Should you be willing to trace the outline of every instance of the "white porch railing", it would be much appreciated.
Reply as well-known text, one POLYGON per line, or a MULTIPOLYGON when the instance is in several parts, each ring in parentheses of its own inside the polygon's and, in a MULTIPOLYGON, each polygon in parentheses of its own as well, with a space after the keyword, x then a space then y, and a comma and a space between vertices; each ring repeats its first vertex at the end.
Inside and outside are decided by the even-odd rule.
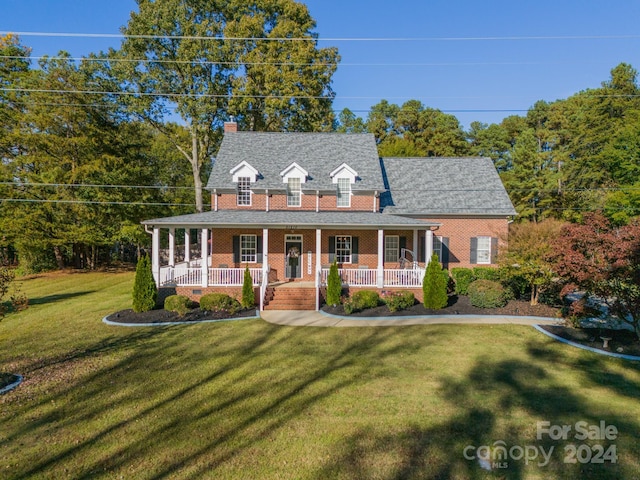
MULTIPOLYGON (((418 268, 416 269, 385 269, 383 272, 383 287, 421 287, 424 274, 424 269, 418 268)), ((377 287, 378 283, 378 271, 375 269, 339 269, 339 274, 342 280, 342 284, 346 286, 356 286, 377 287)), ((321 274, 321 281, 322 285, 326 285, 329 272, 329 269, 322 269, 321 274)))
MULTIPOLYGON (((202 269, 198 267, 174 266, 176 267, 163 266, 160 270, 160 286, 202 286, 202 269)), ((208 286, 242 286, 244 278, 244 268, 208 268, 208 286)), ((262 283, 263 273, 262 268, 251 268, 249 269, 253 285, 258 286, 262 283)))

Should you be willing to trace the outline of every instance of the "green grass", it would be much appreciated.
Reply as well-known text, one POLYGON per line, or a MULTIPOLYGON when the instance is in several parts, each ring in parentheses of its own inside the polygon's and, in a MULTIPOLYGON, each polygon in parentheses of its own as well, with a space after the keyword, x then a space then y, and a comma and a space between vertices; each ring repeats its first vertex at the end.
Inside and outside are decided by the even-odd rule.
POLYGON ((138 478, 293 479, 571 478, 630 479, 640 476, 640 365, 600 356, 556 343, 529 327, 506 325, 417 326, 390 328, 297 328, 276 326, 257 320, 156 328, 130 328, 107 326, 100 321, 108 313, 130 307, 133 274, 50 274, 24 281, 23 290, 31 298, 31 308, 0 321, 0 371, 22 374, 25 381, 15 390, 0 397, 0 478, 138 478), (509 447, 530 445, 556 448, 547 467, 510 460, 507 468, 487 472, 462 456, 466 445, 490 445, 502 439, 509 447), (536 440, 536 421, 573 425, 582 420, 595 425, 602 420, 617 427, 620 433, 616 441, 567 441, 536 440), (612 464, 563 464, 566 444, 616 444, 619 462, 612 464))

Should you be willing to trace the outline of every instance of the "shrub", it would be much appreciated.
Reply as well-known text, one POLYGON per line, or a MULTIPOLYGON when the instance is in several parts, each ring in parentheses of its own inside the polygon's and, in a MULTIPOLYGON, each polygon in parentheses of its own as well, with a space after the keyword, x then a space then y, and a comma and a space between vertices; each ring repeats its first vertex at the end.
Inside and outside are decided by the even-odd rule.
POLYGON ((491 280, 476 280, 469 285, 469 298, 471 305, 481 308, 495 308, 504 306, 507 302, 508 297, 503 286, 499 283, 491 280))
POLYGON ((242 289, 241 306, 246 309, 251 308, 255 306, 255 298, 253 286, 253 282, 248 265, 244 272, 243 285, 242 289))
POLYGON ((390 312, 394 312, 402 310, 409 308, 415 304, 415 297, 413 292, 407 291, 400 291, 396 292, 390 292, 383 297, 383 300, 386 304, 390 312))
POLYGON ((472 270, 468 268, 455 267, 451 269, 451 275, 453 279, 455 284, 454 293, 461 295, 468 295, 468 288, 470 284, 474 279, 472 270))
POLYGON ((342 291, 342 282, 338 270, 337 263, 334 261, 330 268, 330 269, 327 281, 327 293, 326 304, 334 306, 339 305, 342 291))
POLYGON ((148 255, 144 255, 137 264, 135 279, 133 290, 133 308, 134 312, 142 312, 152 310, 156 304, 158 291, 152 274, 150 261, 148 255))
POLYGON ((180 316, 184 316, 191 307, 191 303, 190 299, 186 296, 182 295, 171 295, 166 298, 164 304, 164 308, 165 310, 178 313, 180 316))
POLYGON ((366 290, 361 290, 354 293, 343 305, 345 313, 349 314, 361 311, 368 308, 376 308, 380 303, 380 296, 376 291, 366 290))
POLYGON ((20 287, 13 283, 15 279, 15 271, 5 267, 0 267, 0 320, 7 312, 12 311, 17 312, 28 308, 28 298, 20 292, 20 287), (4 298, 11 290, 13 290, 8 302, 4 302, 4 298))
POLYGON ((501 279, 501 273, 498 268, 486 267, 474 267, 472 271, 473 272, 473 276, 475 280, 489 280, 499 282, 501 279))
POLYGON ((445 307, 448 303, 447 288, 448 279, 443 274, 437 255, 434 254, 428 264, 423 281, 423 302, 425 308, 437 310, 445 307))
POLYGON ((223 293, 210 293, 202 296, 199 301, 201 310, 209 311, 224 312, 231 314, 233 314, 239 311, 241 307, 240 303, 236 300, 228 295, 223 293))

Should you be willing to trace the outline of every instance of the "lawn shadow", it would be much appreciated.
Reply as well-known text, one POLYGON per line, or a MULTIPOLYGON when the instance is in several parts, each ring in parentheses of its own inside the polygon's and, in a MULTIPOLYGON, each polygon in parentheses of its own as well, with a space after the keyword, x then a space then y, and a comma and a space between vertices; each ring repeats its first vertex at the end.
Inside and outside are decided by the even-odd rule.
POLYGON ((95 290, 91 291, 84 291, 76 292, 61 294, 57 294, 40 297, 32 298, 29 299, 29 305, 40 305, 47 304, 82 296, 90 294, 95 293, 95 290))

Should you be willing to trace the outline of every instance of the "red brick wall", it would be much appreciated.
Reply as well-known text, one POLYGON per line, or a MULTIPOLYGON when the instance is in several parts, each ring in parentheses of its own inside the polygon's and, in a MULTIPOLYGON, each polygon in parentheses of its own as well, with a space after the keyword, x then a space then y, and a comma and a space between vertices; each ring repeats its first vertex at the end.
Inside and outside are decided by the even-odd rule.
MULTIPOLYGON (((316 211, 316 201, 318 201, 318 207, 320 211, 373 211, 375 199, 377 209, 378 201, 372 195, 362 196, 351 196, 351 207, 337 207, 337 200, 335 195, 323 195, 318 199, 315 194, 303 194, 301 197, 301 207, 287 207, 287 196, 284 194, 273 194, 268 198, 269 210, 303 210, 316 211)), ((251 194, 251 206, 238 206, 235 194, 224 193, 226 194, 217 194, 217 206, 218 210, 256 210, 265 211, 267 203, 267 194, 251 194)), ((212 209, 214 209, 216 204, 216 196, 212 195, 211 201, 212 209)))

